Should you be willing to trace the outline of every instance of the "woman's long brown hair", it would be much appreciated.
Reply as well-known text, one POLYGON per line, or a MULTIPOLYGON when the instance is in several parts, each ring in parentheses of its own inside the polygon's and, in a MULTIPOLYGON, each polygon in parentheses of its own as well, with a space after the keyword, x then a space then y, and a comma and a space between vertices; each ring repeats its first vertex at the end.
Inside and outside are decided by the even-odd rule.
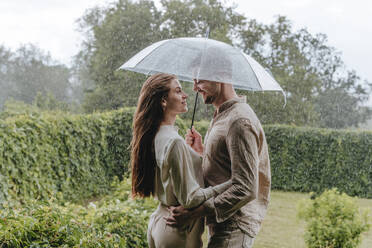
POLYGON ((131 143, 131 156, 132 178, 132 196, 146 197, 154 194, 154 186, 156 162, 154 143, 155 136, 163 119, 164 112, 161 103, 162 99, 167 97, 170 89, 170 84, 172 80, 177 78, 173 75, 161 73, 162 74, 156 74, 148 78, 142 87, 133 121, 133 137, 131 143))

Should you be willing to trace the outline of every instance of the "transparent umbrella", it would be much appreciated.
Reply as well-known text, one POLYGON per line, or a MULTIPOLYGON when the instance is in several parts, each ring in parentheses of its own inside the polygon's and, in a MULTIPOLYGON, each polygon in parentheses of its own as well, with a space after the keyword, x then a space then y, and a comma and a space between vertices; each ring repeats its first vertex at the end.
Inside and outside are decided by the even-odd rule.
POLYGON ((177 38, 159 41, 149 46, 142 50, 122 65, 119 69, 123 69, 150 75, 157 73, 167 73, 176 75, 182 81, 192 82, 195 80, 206 80, 231 84, 237 89, 253 91, 279 91, 284 93, 284 91, 268 71, 263 68, 260 64, 251 57, 238 49, 228 44, 208 38, 177 38))

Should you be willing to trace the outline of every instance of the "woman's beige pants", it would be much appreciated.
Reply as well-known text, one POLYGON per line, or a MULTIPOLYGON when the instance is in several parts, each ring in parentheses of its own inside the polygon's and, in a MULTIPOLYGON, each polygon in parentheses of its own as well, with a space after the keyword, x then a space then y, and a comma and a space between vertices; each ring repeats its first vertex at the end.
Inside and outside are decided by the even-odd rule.
POLYGON ((201 236, 204 230, 204 219, 198 219, 194 221, 185 227, 181 229, 176 228, 166 225, 166 220, 162 217, 169 217, 170 214, 166 206, 160 204, 155 212, 151 215, 148 226, 147 237, 149 248, 198 248, 203 246, 201 236))

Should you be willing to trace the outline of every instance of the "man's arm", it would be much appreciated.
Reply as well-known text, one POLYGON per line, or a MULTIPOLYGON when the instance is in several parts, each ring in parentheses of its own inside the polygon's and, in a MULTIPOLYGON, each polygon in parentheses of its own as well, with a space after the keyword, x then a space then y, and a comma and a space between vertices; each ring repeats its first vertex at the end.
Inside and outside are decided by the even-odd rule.
POLYGON ((175 207, 173 206, 168 207, 168 210, 171 214, 171 216, 166 217, 162 217, 166 220, 166 224, 175 227, 182 226, 184 222, 185 223, 192 219, 199 218, 205 216, 214 215, 214 211, 207 208, 202 204, 200 206, 193 209, 185 209, 184 207, 180 206, 175 207))

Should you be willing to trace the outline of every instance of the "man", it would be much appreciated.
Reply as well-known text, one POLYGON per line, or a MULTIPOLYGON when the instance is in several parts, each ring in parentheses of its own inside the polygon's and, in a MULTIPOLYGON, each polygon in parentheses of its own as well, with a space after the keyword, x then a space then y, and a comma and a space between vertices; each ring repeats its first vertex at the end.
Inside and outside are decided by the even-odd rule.
POLYGON ((168 225, 175 226, 191 218, 206 216, 209 229, 209 237, 208 248, 239 247, 253 247, 253 241, 259 230, 262 221, 265 215, 269 201, 271 179, 268 149, 263 129, 255 113, 245 101, 237 96, 232 84, 208 81, 204 80, 198 81, 194 80, 194 91, 198 91, 202 96, 205 104, 213 104, 215 108, 214 116, 206 135, 203 147, 201 135, 194 128, 186 134, 186 142, 197 152, 203 156, 203 173, 206 186, 213 186, 232 179, 232 186, 216 197, 210 199, 196 209, 188 210, 181 207, 169 207, 172 216, 166 219, 168 225))

